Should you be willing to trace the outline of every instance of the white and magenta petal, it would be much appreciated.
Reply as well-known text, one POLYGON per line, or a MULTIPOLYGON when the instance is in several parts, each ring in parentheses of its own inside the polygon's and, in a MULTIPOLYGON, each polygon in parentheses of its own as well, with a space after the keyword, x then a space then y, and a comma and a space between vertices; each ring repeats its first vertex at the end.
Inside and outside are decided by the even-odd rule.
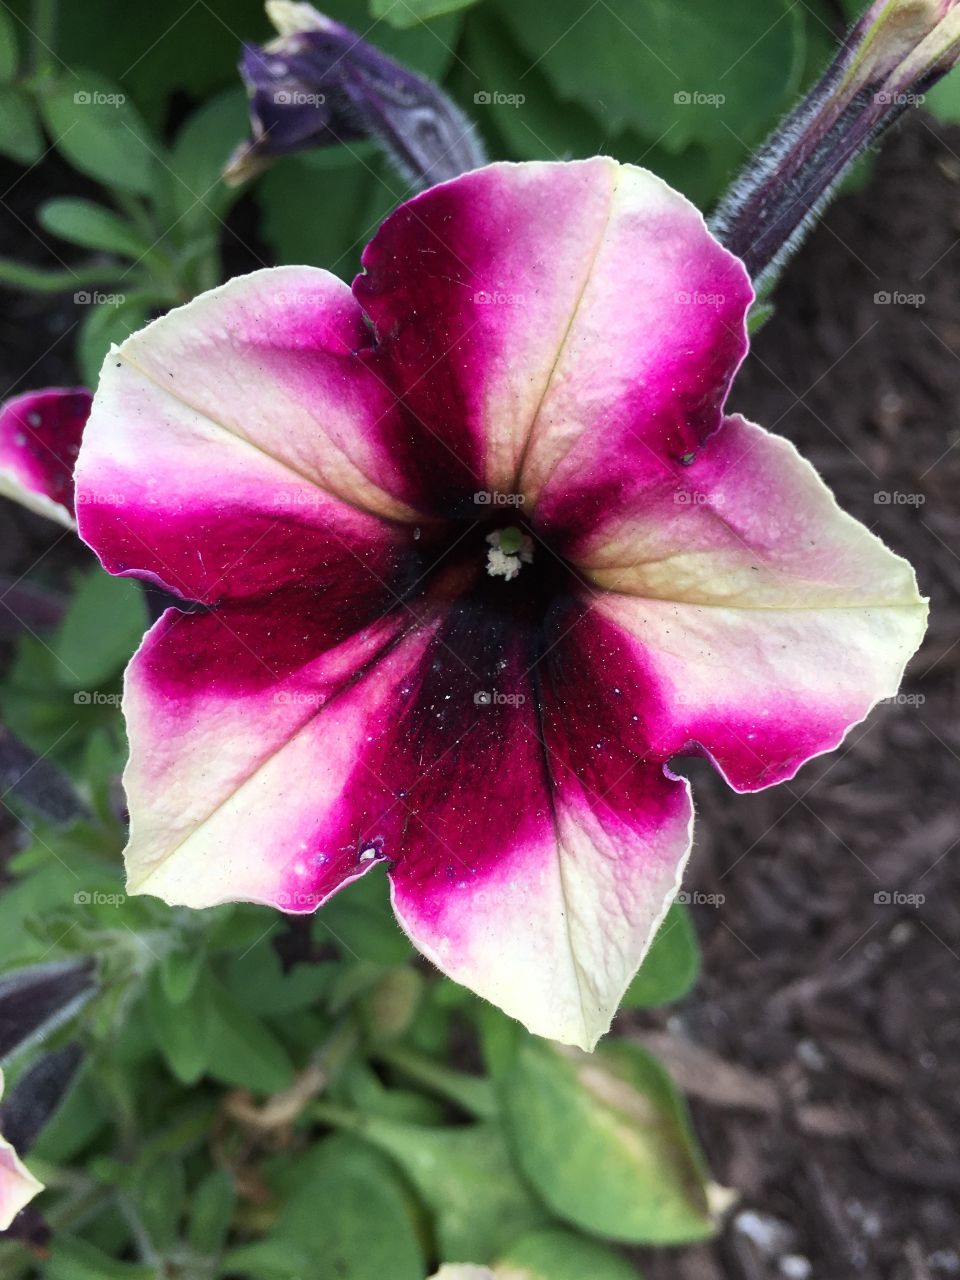
POLYGON ((298 604, 288 598, 222 607, 210 615, 168 612, 148 637, 128 672, 125 702, 132 756, 125 779, 132 817, 128 864, 130 888, 195 908, 243 898, 295 911, 312 911, 345 884, 382 862, 389 866, 397 918, 421 951, 439 967, 540 1034, 589 1047, 605 1031, 674 893, 689 846, 691 809, 686 785, 643 756, 646 746, 629 720, 627 699, 607 707, 594 691, 600 686, 592 616, 568 606, 552 616, 549 659, 538 667, 531 632, 481 599, 467 597, 413 619, 405 608, 344 638, 313 634, 308 595, 298 604))
POLYGON ((593 609, 617 628, 624 651, 657 692, 656 702, 639 709, 647 720, 650 743, 660 758, 693 751, 707 754, 735 789, 752 790, 791 778, 807 759, 834 748, 877 701, 896 692, 906 663, 923 638, 927 611, 910 566, 840 508, 817 474, 788 441, 732 416, 688 467, 664 468, 628 515, 617 514, 574 549, 578 564, 599 589, 593 609))
MULTIPOLYGON (((687 783, 668 775, 650 753, 631 719, 630 699, 607 698, 594 622, 588 611, 572 605, 554 610, 546 626, 546 655, 501 653, 501 690, 525 689, 524 701, 484 704, 475 720, 464 719, 457 743, 421 782, 414 776, 401 853, 391 874, 395 912, 416 946, 443 971, 522 1022, 533 1033, 589 1049, 605 1033, 678 888, 690 846, 693 813, 687 783)), ((421 693, 420 719, 411 741, 427 743, 442 686, 432 675, 421 693)))
POLYGON ((0 496, 11 498, 32 510, 70 528, 74 528, 74 469, 91 403, 91 393, 83 388, 51 389, 19 395, 0 406, 0 496))
POLYGON ((340 575, 367 560, 371 572, 386 573, 396 548, 412 540, 414 514, 389 488, 401 486, 381 437, 394 406, 390 397, 357 358, 357 347, 369 341, 363 318, 347 287, 325 272, 307 268, 282 268, 237 279, 152 323, 113 351, 105 362, 77 469, 79 530, 110 571, 149 577, 184 597, 205 602, 260 594, 301 580, 322 582, 327 571, 340 575))
POLYGON ((522 494, 529 506, 539 501, 551 523, 585 516, 598 500, 612 501, 610 467, 618 478, 649 467, 652 458, 687 456, 718 427, 729 383, 746 350, 745 315, 753 294, 743 266, 714 240, 695 207, 646 170, 600 158, 572 163, 495 164, 429 190, 395 211, 368 246, 354 291, 374 323, 379 342, 372 364, 401 397, 410 420, 395 444, 425 492, 440 490, 466 498, 477 489, 522 494))
POLYGON ((344 794, 371 746, 404 699, 399 690, 428 643, 431 623, 415 628, 406 612, 357 628, 347 599, 345 617, 312 593, 280 593, 271 599, 192 615, 169 609, 148 635, 127 671, 124 702, 132 753, 124 778, 131 814, 131 833, 126 855, 129 889, 154 894, 172 903, 199 908, 237 899, 270 904, 292 912, 311 911, 344 884, 369 870, 381 857, 381 848, 366 841, 366 831, 343 822, 344 794))
MULTIPOLYGON (((27 1169, 11 1145, 0 1136, 0 1232, 6 1231, 17 1216, 44 1187, 27 1169)), ((0 1069, 0 1097, 2 1097, 4 1084, 3 1073, 0 1069)))

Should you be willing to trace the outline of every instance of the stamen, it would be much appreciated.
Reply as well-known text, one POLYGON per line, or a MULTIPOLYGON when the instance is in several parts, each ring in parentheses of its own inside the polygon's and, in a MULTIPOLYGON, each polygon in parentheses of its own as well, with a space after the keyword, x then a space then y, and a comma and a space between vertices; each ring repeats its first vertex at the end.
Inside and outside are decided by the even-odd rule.
POLYGON ((518 575, 523 563, 531 563, 533 559, 533 540, 514 525, 504 529, 495 531, 487 536, 486 541, 491 548, 487 556, 487 573, 492 576, 500 576, 509 581, 518 575))

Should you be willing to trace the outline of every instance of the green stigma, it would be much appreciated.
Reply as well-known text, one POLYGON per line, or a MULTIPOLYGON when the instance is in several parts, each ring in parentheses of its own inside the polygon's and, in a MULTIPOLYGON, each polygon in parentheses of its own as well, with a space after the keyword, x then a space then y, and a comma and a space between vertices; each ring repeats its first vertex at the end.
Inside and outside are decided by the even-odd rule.
POLYGON ((517 555, 523 546, 524 536, 521 530, 513 525, 501 530, 499 536, 499 546, 502 552, 508 555, 517 555))

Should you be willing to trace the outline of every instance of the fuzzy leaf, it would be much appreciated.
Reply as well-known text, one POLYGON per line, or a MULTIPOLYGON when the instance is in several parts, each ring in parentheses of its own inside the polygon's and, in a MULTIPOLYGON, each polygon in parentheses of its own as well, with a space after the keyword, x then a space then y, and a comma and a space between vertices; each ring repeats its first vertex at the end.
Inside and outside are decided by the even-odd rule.
POLYGON ((599 1236, 626 1243, 675 1244, 703 1239, 713 1232, 705 1188, 706 1173, 682 1101, 662 1067, 642 1049, 626 1042, 605 1044, 593 1056, 529 1038, 521 1047, 504 1089, 508 1136, 519 1166, 553 1211, 568 1222, 599 1236))

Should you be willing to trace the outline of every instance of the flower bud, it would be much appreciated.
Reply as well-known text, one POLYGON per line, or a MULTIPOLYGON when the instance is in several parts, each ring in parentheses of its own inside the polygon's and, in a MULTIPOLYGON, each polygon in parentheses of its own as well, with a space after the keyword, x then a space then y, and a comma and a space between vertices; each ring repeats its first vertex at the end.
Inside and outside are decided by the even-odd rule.
POLYGON ((73 1081, 83 1059, 83 1050, 75 1041, 55 1051, 42 1055, 19 1079, 8 1097, 0 1107, 0 1129, 6 1140, 20 1152, 25 1153, 34 1145, 43 1127, 56 1111, 73 1081))
POLYGON ((234 186, 263 169, 277 156, 304 149, 371 139, 377 140, 403 176, 422 188, 482 165, 485 157, 470 121, 436 85, 393 61, 347 27, 320 14, 310 4, 275 0, 265 7, 280 36, 265 46, 245 45, 240 68, 250 99, 252 140, 237 149, 224 172, 225 181, 234 186))
POLYGON ((745 262, 759 294, 765 291, 811 227, 854 160, 892 124, 908 106, 919 104, 927 91, 960 60, 960 0, 876 0, 851 29, 832 64, 803 101, 774 132, 721 201, 711 222, 719 239, 745 262))
MULTIPOLYGON (((20 1219, 29 1202, 44 1188, 22 1163, 21 1157, 35 1142, 42 1128, 58 1108, 74 1079, 83 1057, 81 1046, 74 1043, 41 1057, 18 1081, 10 1095, 0 1108, 0 1233, 14 1227, 12 1234, 24 1240, 42 1240, 45 1233, 40 1217, 20 1219)), ((0 1098, 3 1094, 4 1079, 0 1071, 0 1098)))
POLYGON ((85 960, 38 965, 14 971, 0 980, 0 1060, 4 1059, 36 1035, 47 1033, 61 1025, 87 1000, 94 990, 93 961, 85 960))

